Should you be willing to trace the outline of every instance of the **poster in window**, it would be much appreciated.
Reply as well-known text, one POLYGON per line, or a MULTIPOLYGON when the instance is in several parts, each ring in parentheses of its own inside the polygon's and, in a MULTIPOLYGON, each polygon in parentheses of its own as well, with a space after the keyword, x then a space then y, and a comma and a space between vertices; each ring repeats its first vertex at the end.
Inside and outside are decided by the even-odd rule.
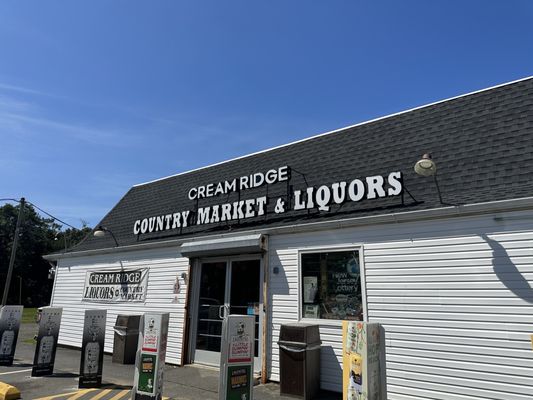
POLYGON ((304 318, 318 318, 319 316, 319 306, 317 305, 311 305, 308 304, 304 305, 304 318))
POLYGON ((303 279, 303 295, 304 303, 314 303, 315 301, 318 290, 318 280, 316 276, 304 276, 303 279))

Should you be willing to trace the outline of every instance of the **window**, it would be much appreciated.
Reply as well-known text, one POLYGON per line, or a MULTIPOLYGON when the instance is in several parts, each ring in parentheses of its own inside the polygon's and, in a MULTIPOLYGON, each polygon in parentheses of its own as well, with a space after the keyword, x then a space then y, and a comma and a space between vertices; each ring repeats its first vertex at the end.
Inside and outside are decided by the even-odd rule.
POLYGON ((348 251, 331 251, 323 252, 301 253, 301 261, 302 285, 301 289, 302 301, 302 317, 341 320, 363 320, 363 307, 361 289, 359 250, 352 250, 348 251))

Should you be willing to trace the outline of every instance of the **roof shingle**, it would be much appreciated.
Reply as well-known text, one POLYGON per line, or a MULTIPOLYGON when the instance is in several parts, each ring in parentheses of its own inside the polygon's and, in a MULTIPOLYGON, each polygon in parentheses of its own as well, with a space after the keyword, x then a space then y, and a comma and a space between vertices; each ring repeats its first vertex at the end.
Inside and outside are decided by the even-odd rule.
MULTIPOLYGON (((468 204, 533 196, 533 78, 464 96, 341 130, 217 165, 132 187, 113 209, 100 222, 114 233, 120 245, 126 245, 194 235, 200 232, 204 235, 262 227, 274 227, 292 224, 442 207, 432 179, 416 176, 412 167, 422 154, 430 152, 438 167, 438 179, 444 202, 450 204, 468 204), (401 197, 347 202, 340 206, 333 206, 330 212, 306 211, 289 211, 281 215, 271 214, 235 223, 224 223, 194 226, 185 229, 140 235, 133 235, 133 223, 138 219, 185 210, 194 210, 197 204, 186 197, 190 188, 235 178, 243 175, 287 165, 292 169, 291 189, 304 189, 308 186, 314 186, 397 171, 402 171, 405 187, 417 202, 406 194, 403 205, 401 197)), ((271 199, 286 195, 289 187, 284 183, 247 190, 241 194, 243 199, 266 195, 271 199)), ((113 239, 88 236, 84 241, 68 251, 94 250, 114 246, 113 239)), ((238 193, 200 200, 199 207, 238 200, 238 193)), ((270 202, 269 211, 275 206, 270 202)))

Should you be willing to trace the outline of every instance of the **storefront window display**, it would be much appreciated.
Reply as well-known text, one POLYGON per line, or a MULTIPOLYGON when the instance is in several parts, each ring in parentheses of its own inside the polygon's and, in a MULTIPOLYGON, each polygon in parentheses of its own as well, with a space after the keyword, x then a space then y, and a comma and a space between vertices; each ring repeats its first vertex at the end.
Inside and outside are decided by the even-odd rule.
POLYGON ((301 253, 302 289, 302 318, 312 318, 342 320, 363 320, 363 310, 360 273, 359 250, 351 250, 349 251, 334 251, 305 253, 301 253))

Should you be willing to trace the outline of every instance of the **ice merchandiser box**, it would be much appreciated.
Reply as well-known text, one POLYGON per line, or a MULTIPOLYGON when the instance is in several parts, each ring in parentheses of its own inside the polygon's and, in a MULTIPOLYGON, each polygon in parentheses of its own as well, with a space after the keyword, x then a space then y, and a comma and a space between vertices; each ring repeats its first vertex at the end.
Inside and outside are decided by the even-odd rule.
POLYGON ((358 321, 343 321, 343 400, 381 400, 385 391, 382 384, 381 367, 381 328, 379 323, 369 323, 358 321))

